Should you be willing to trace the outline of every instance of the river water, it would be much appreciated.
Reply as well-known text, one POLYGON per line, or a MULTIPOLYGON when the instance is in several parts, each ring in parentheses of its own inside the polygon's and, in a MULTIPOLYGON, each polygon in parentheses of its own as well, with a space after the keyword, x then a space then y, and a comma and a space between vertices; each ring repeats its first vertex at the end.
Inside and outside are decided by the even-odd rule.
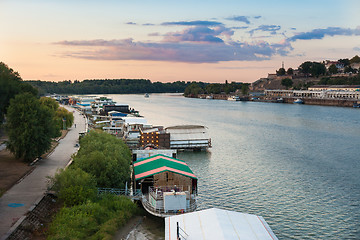
POLYGON ((179 152, 178 158, 185 160, 198 178, 199 209, 215 207, 263 216, 279 239, 360 239, 360 110, 351 108, 253 102, 238 102, 219 100, 192 99, 173 94, 152 94, 148 99, 141 95, 107 95, 119 103, 125 103, 136 109, 153 125, 170 126, 184 124, 198 124, 207 126, 212 142, 212 148, 205 152, 179 152))

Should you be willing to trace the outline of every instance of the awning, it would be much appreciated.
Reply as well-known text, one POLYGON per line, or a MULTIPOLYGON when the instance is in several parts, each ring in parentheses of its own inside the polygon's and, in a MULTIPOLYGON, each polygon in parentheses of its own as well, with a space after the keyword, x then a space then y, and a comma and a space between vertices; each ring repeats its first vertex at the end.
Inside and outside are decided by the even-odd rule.
POLYGON ((162 172, 169 171, 195 179, 197 178, 192 171, 188 166, 183 160, 173 158, 160 154, 139 160, 134 163, 135 180, 139 180, 162 172))

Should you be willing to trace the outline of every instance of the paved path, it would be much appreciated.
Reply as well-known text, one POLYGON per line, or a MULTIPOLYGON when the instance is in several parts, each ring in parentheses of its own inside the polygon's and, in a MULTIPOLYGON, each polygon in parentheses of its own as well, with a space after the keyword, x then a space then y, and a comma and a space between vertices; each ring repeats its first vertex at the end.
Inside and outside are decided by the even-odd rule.
POLYGON ((5 144, 0 144, 0 151, 4 150, 6 148, 6 144, 4 143, 5 144))
MULTIPOLYGON (((78 139, 79 132, 85 131, 85 118, 76 111, 74 113, 74 125, 70 128, 68 133, 65 138, 60 140, 58 145, 53 153, 46 158, 39 161, 36 165, 36 167, 33 172, 26 177, 19 183, 15 185, 4 194, 0 199, 0 239, 5 237, 13 224, 24 215, 28 212, 29 208, 39 199, 42 197, 47 189, 47 176, 54 176, 57 169, 65 167, 71 158, 71 155, 77 151, 75 145, 78 139)), ((66 107, 70 111, 74 110, 70 107, 66 107)))

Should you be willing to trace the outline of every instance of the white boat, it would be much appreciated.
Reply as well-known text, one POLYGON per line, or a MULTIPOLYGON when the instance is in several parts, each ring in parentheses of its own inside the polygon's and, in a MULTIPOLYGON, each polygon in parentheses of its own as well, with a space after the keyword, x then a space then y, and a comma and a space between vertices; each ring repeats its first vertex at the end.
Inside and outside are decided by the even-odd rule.
POLYGON ((206 95, 206 99, 214 99, 212 95, 208 95, 207 97, 206 95))
POLYGON ((232 101, 240 101, 240 97, 238 96, 230 96, 230 98, 229 96, 227 100, 232 101))
POLYGON ((147 93, 145 93, 144 97, 147 98, 149 98, 149 94, 147 93))
POLYGON ((294 103, 299 104, 303 104, 304 103, 302 99, 299 98, 295 100, 294 103))

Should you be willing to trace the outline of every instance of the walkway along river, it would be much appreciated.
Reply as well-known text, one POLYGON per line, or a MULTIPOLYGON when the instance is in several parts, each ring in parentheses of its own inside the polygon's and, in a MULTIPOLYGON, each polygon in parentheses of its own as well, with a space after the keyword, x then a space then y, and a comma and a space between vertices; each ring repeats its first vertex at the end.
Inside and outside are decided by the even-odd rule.
POLYGON ((279 239, 360 239, 360 159, 359 155, 360 143, 360 109, 349 108, 253 102, 242 102, 185 98, 179 95, 169 94, 151 94, 149 98, 139 95, 108 95, 119 103, 126 103, 135 108, 153 124, 167 126, 183 124, 199 124, 207 126, 212 140, 212 148, 207 152, 184 152, 178 154, 178 158, 185 160, 198 177, 199 197, 199 209, 216 207, 239 211, 263 216, 279 239))
MULTIPOLYGON (((74 146, 78 139, 79 133, 80 131, 84 131, 85 127, 85 120, 78 112, 74 112, 74 123, 77 124, 77 128, 71 127, 65 138, 59 141, 59 144, 51 154, 45 159, 43 159, 36 164, 36 169, 6 192, 0 199, 0 239, 7 237, 8 232, 13 224, 23 217, 34 204, 39 199, 43 197, 46 190, 48 181, 47 176, 54 176, 57 169, 64 168, 71 159, 71 155, 78 150, 74 146)), ((71 107, 66 107, 69 111, 73 111, 71 107)))

